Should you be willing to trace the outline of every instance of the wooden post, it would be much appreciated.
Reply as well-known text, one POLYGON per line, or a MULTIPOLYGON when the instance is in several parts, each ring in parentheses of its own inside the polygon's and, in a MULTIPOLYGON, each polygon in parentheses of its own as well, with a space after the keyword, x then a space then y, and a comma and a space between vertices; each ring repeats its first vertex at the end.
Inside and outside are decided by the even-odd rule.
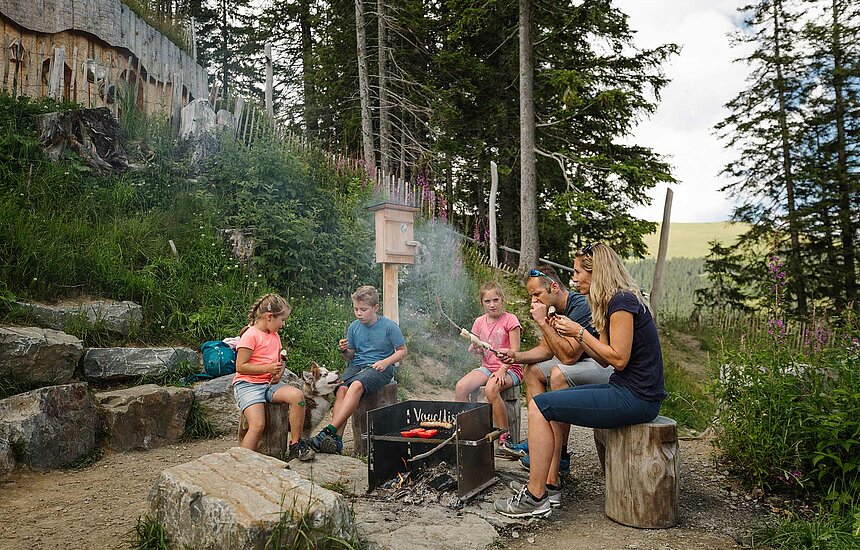
POLYGON ((672 188, 667 188, 663 217, 660 233, 660 239, 658 252, 652 286, 650 300, 652 315, 657 323, 659 305, 661 296, 660 296, 667 252, 670 226, 671 209, 673 194, 672 188))
POLYGON ((70 100, 77 102, 77 93, 78 81, 77 77, 78 73, 78 48, 76 44, 73 49, 72 68, 72 77, 70 85, 70 100))
POLYGON ((272 47, 271 42, 265 42, 265 49, 266 71, 265 103, 266 105, 266 112, 269 117, 273 117, 273 70, 272 47))
POLYGON ((372 410, 383 407, 393 405, 397 403, 397 382, 393 380, 378 391, 368 396, 362 396, 356 409, 352 416, 353 442, 353 454, 358 455, 367 455, 367 413, 372 410))
POLYGON ((64 48, 55 48, 49 83, 49 96, 56 99, 60 97, 61 93, 61 77, 63 73, 64 59, 64 48))
POLYGON ((490 265, 495 268, 498 268, 497 236, 496 215, 496 199, 498 188, 498 176, 497 165, 495 161, 491 161, 490 165, 491 173, 491 187, 489 199, 489 207, 488 211, 489 223, 489 239, 490 243, 489 247, 490 261, 490 265))
POLYGON ((234 131, 238 134, 241 120, 244 108, 244 100, 242 97, 238 97, 235 104, 234 113, 234 124, 235 126, 234 131))
POLYGON ((399 307, 398 284, 398 264, 387 263, 383 263, 383 312, 384 316, 399 324, 399 307))
POLYGON ((9 64, 7 51, 8 51, 7 45, 9 41, 8 36, 5 32, 3 34, 2 51, 0 51, 0 62, 2 62, 3 71, 3 75, 2 86, 4 92, 8 90, 7 84, 8 80, 8 68, 9 64))
POLYGON ((38 82, 35 77, 36 66, 37 64, 34 48, 35 48, 35 42, 32 38, 26 53, 28 57, 26 76, 26 95, 33 97, 38 97, 38 82))
MULTIPOLYGON (((261 453, 283 461, 288 448, 289 440, 289 405, 285 403, 265 403, 265 427, 260 441, 256 450, 261 453)), ((247 422, 242 411, 240 418, 238 436, 240 445, 248 429, 247 422)))

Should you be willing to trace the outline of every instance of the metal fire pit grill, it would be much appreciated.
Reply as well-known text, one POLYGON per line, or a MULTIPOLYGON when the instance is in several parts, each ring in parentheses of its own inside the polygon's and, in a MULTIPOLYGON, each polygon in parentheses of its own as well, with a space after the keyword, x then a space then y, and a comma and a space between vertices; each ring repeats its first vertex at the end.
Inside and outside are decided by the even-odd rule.
POLYGON ((496 481, 493 443, 492 406, 485 403, 468 403, 437 401, 413 401, 403 402, 369 411, 367 424, 368 450, 368 483, 371 491, 401 473, 435 466, 444 461, 449 464, 456 464, 456 474, 458 485, 458 497, 463 500, 469 499, 496 481), (454 424, 454 430, 442 430, 432 439, 407 438, 400 435, 400 431, 419 425, 422 421, 442 421, 454 424), (407 462, 410 458, 429 451, 451 437, 453 431, 454 438, 433 454, 413 462, 407 462))

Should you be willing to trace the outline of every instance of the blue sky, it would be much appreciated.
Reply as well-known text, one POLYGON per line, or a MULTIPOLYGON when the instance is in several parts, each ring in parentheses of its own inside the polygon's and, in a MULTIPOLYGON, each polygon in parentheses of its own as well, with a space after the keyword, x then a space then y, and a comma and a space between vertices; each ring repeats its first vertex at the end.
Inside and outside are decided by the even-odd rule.
MULTIPOLYGON (((745 51, 731 45, 728 35, 742 23, 742 18, 736 9, 745 3, 735 0, 616 0, 615 4, 630 17, 631 27, 636 30, 635 43, 639 48, 648 48, 671 42, 681 46, 681 53, 667 64, 666 73, 673 81, 664 89, 658 112, 640 124, 635 133, 634 142, 650 147, 667 158, 679 183, 673 186, 672 222, 699 222, 728 220, 734 204, 718 189, 729 181, 718 174, 733 157, 733 152, 724 149, 713 132, 713 126, 729 113, 723 106, 744 88, 748 69, 746 64, 732 61, 744 55, 745 51)), ((653 221, 661 221, 667 186, 661 185, 650 192, 654 200, 650 206, 638 208, 633 211, 636 216, 653 221)))

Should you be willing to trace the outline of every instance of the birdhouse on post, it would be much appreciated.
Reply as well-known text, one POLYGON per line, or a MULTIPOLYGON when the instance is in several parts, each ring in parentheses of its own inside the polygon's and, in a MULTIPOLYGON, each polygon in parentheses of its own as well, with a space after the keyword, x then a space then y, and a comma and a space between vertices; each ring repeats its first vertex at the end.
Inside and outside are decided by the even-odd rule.
POLYGON ((418 244, 414 239, 414 215, 419 209, 414 207, 395 203, 385 202, 368 207, 368 211, 375 212, 376 247, 376 262, 383 264, 383 314, 399 324, 398 283, 398 264, 414 264, 415 248, 418 244))

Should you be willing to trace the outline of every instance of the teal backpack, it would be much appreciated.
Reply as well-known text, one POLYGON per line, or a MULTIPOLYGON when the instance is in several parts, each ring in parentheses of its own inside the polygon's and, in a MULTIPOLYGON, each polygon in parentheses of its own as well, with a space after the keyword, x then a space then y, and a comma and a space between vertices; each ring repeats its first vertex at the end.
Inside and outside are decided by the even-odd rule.
POLYGON ((206 380, 234 373, 236 372, 236 362, 237 352, 224 342, 219 340, 205 342, 201 347, 203 362, 203 372, 189 375, 185 380, 186 385, 199 380, 206 380))

